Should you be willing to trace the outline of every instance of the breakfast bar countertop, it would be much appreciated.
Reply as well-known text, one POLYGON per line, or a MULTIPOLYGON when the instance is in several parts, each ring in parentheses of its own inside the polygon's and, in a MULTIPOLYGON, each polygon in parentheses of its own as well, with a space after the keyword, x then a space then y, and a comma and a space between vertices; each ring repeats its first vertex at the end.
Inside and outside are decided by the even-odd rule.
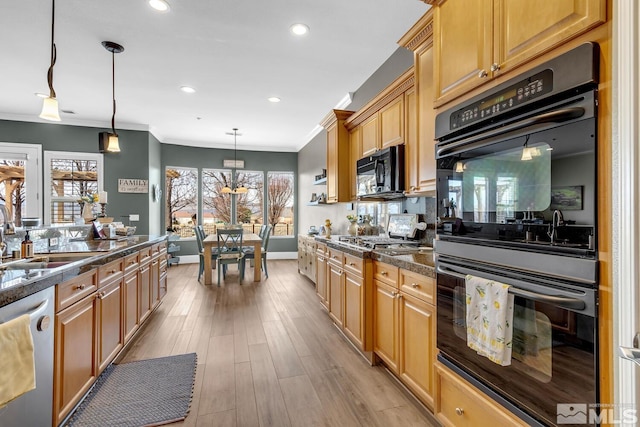
POLYGON ((166 240, 166 235, 135 235, 122 240, 94 240, 62 243, 55 249, 45 253, 41 252, 35 254, 33 260, 28 259, 16 261, 4 260, 4 263, 0 263, 0 307, 4 306, 42 290, 68 280, 94 268, 135 252, 144 247, 166 240), (64 262, 55 261, 64 255, 70 255, 69 259, 64 262), (47 261, 42 260, 50 256, 50 263, 53 267, 47 265, 47 261))

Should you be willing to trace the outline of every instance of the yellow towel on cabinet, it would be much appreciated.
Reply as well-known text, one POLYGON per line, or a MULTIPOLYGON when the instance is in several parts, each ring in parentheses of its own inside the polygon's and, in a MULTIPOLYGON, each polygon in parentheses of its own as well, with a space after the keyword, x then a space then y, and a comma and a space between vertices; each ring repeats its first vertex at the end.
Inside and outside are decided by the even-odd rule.
POLYGON ((507 366, 511 364, 514 300, 513 295, 508 293, 509 285, 470 275, 465 277, 466 297, 466 311, 467 345, 479 354, 500 365, 507 366))
POLYGON ((0 407, 14 399, 31 390, 35 389, 35 367, 33 339, 30 328, 31 318, 26 314, 0 325, 0 407))

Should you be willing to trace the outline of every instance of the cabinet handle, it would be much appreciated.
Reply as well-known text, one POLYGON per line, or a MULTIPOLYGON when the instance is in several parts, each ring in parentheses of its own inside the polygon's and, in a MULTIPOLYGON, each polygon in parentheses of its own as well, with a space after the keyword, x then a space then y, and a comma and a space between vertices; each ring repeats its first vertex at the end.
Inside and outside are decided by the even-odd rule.
POLYGON ((391 296, 394 298, 397 298, 395 297, 399 294, 398 293, 394 291, 395 292, 391 292, 391 296))
POLYGON ((456 407, 455 410, 456 414, 460 416, 462 416, 464 413, 464 409, 462 408, 456 407))
POLYGON ((352 262, 348 264, 351 266, 355 266, 355 263, 352 262))
POLYGON ((97 298, 99 299, 103 299, 105 297, 106 293, 104 292, 99 292, 101 293, 97 294, 97 298))
POLYGON ((493 63, 490 68, 491 71, 494 72, 498 71, 500 69, 500 65, 497 63, 493 63))
POLYGON ((75 289, 80 290, 84 290, 86 286, 85 284, 82 284, 75 287, 77 288, 75 289))
POLYGON ((484 78, 488 76, 488 75, 487 71, 483 69, 484 70, 481 70, 478 74, 478 78, 484 78))
POLYGON ((397 296, 398 299, 401 299, 402 298, 402 294, 398 293, 397 296))
POLYGON ((410 285, 415 289, 419 288, 420 286, 419 284, 413 283, 410 285))
POLYGON ((388 272, 384 271, 383 270, 380 274, 383 276, 387 276, 388 274, 388 272))

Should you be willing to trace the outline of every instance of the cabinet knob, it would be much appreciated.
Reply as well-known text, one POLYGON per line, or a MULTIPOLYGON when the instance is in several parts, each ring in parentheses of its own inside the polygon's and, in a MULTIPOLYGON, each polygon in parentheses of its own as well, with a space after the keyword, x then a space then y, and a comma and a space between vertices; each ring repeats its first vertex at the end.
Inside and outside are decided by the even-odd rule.
POLYGON ((478 77, 480 78, 484 78, 488 76, 488 75, 487 71, 483 69, 484 70, 482 70, 478 73, 478 77))
POLYGON ((465 413, 464 412, 463 408, 456 407, 455 410, 456 414, 460 416, 461 416, 465 413))
POLYGON ((491 71, 494 72, 498 71, 500 69, 500 65, 497 63, 493 63, 490 68, 491 71))
POLYGON ((380 274, 383 276, 387 276, 389 274, 385 271, 382 271, 380 274))
POLYGON ((82 284, 75 287, 77 288, 75 289, 80 290, 84 290, 86 286, 85 284, 82 284))
POLYGON ((391 295, 394 299, 398 294, 397 292, 392 292, 391 295))
POLYGON ((419 288, 420 286, 419 284, 413 283, 410 285, 415 289, 419 288))

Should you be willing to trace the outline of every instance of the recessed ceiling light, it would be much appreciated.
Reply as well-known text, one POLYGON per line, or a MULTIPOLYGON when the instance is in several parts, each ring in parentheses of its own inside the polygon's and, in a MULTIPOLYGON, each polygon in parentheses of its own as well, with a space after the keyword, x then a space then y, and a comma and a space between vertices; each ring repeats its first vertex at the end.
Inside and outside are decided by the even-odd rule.
POLYGON ((282 100, 278 97, 269 97, 268 100, 269 101, 273 103, 277 103, 281 101, 282 100))
POLYGON ((170 7, 167 1, 163 0, 149 0, 148 2, 150 6, 156 10, 161 12, 165 12, 169 11, 170 7))
POLYGON ((193 87, 187 86, 182 86, 181 85, 180 90, 186 93, 195 93, 196 91, 193 87))
POLYGON ((307 25, 299 23, 298 23, 291 25, 290 30, 291 32, 296 35, 304 35, 308 33, 309 32, 309 28, 307 25))
POLYGON ((49 96, 48 94, 40 93, 34 93, 35 96, 42 98, 48 98, 49 96))

